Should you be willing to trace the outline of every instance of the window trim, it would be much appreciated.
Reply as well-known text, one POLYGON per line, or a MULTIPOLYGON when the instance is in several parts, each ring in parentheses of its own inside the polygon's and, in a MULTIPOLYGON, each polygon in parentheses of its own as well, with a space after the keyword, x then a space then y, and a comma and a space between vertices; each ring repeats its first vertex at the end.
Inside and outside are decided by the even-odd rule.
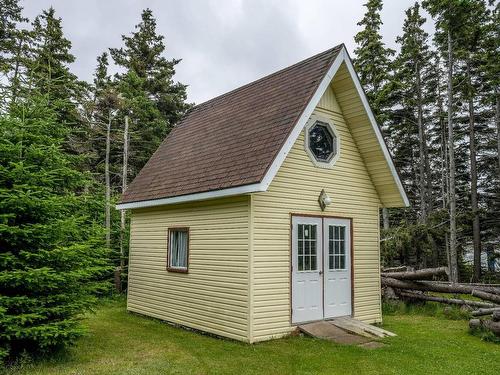
POLYGON ((174 227, 176 226, 167 228, 167 247, 166 270, 169 272, 188 273, 189 269, 190 257, 190 234, 189 227, 174 227), (170 250, 171 252, 170 243, 171 233, 175 231, 187 232, 186 266, 187 267, 172 267, 170 264, 171 257, 170 250))
POLYGON ((304 129, 304 146, 305 150, 312 162, 315 166, 320 168, 331 169, 339 158, 341 151, 341 146, 340 137, 332 120, 331 119, 313 114, 308 120, 304 129), (329 129, 335 138, 336 148, 336 153, 328 162, 318 161, 315 156, 310 149, 309 144, 309 135, 311 128, 315 126, 317 121, 321 122, 328 126, 329 129))

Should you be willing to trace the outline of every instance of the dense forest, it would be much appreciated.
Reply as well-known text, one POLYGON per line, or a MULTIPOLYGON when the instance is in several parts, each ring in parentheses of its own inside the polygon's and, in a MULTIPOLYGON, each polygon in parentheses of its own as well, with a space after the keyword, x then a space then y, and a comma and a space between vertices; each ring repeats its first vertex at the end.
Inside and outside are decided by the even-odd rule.
POLYGON ((418 2, 406 11, 403 28, 396 40, 399 53, 386 47, 380 34, 382 0, 371 0, 366 4, 367 12, 359 24, 363 29, 354 37, 357 44, 355 65, 379 124, 383 129, 395 162, 411 202, 409 209, 382 210, 382 261, 387 266, 404 264, 419 267, 449 265, 451 281, 474 281, 493 279, 498 266, 500 233, 500 126, 499 122, 500 36, 499 5, 482 1, 461 1, 447 0, 418 2), (431 14, 435 23, 435 32, 432 39, 423 29, 425 21, 422 8, 431 14), (469 253, 473 261, 468 262, 469 253))
MULTIPOLYGON (((79 322, 82 312, 92 308, 98 298, 126 288, 128 233, 127 214, 113 209, 121 194, 175 124, 191 106, 186 100, 186 86, 174 80, 177 59, 165 59, 165 38, 157 33, 155 19, 150 9, 144 10, 134 30, 122 37, 122 46, 112 46, 97 57, 93 82, 83 82, 70 70, 75 58, 55 10, 51 7, 32 20, 26 19, 17 0, 3 0, 0 11, 0 358, 12 358, 26 351, 43 353, 73 342, 83 332, 79 322), (110 64, 120 68, 117 74, 109 74, 110 64)), ((427 0, 416 4, 406 11, 403 27, 397 41, 399 52, 387 48, 380 32, 382 0, 368 0, 366 14, 358 24, 362 30, 356 35, 355 65, 377 119, 383 130, 411 202, 410 208, 382 210, 382 261, 386 266, 403 264, 418 267, 445 265, 449 267, 451 280, 492 281, 495 277, 495 266, 500 254, 500 180, 499 3, 477 0, 427 0), (423 8, 431 15, 435 26, 433 37, 424 32, 423 8)))

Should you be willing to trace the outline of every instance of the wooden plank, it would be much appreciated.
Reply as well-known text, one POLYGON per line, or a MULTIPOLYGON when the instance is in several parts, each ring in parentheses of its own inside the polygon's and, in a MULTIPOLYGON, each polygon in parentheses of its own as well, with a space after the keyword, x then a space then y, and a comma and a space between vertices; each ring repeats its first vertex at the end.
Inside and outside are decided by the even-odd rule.
POLYGON ((366 331, 366 330, 359 326, 340 318, 335 318, 335 319, 328 321, 332 324, 340 328, 353 333, 366 337, 371 338, 373 338, 380 337, 378 336, 366 331))
POLYGON ((346 331, 325 321, 320 321, 299 325, 298 328, 300 331, 312 337, 324 339, 336 342, 342 344, 356 344, 365 343, 371 341, 368 338, 353 334, 346 331))
POLYGON ((330 321, 333 324, 339 327, 350 331, 359 334, 369 337, 392 337, 396 336, 396 334, 375 326, 362 322, 358 320, 346 317, 342 317, 340 318, 336 318, 330 321))
POLYGON ((393 337, 397 336, 396 334, 381 328, 373 325, 368 324, 364 322, 353 319, 350 320, 355 320, 355 321, 366 329, 378 332, 386 336, 393 337))

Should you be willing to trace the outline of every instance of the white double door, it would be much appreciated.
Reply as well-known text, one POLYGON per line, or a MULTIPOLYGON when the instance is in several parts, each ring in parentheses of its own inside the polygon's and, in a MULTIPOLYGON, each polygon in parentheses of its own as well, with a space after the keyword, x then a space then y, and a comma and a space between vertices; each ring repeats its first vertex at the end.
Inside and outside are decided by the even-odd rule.
POLYGON ((292 323, 298 323, 319 320, 341 316, 348 316, 352 314, 351 299, 351 224, 350 219, 319 217, 292 216, 292 323))

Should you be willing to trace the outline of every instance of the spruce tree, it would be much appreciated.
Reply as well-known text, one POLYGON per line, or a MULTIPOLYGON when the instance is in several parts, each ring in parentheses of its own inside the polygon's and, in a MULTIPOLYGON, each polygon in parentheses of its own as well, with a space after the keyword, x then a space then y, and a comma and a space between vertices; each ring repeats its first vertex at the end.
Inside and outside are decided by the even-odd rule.
POLYGON ((16 41, 18 34, 17 23, 21 22, 26 19, 21 16, 22 8, 19 4, 19 0, 3 0, 0 9, 0 72, 5 74, 10 68, 9 60, 12 54, 15 49, 16 41))
POLYGON ((71 51, 71 42, 65 37, 62 26, 62 20, 56 16, 54 8, 50 7, 32 21, 31 46, 26 63, 26 72, 27 82, 24 89, 28 93, 32 90, 46 94, 49 106, 56 112, 58 121, 71 126, 72 130, 66 141, 67 148, 76 152, 80 151, 80 146, 86 135, 81 133, 81 120, 77 105, 82 102, 88 86, 78 79, 70 70, 70 64, 74 62, 75 58, 71 51))
POLYGON ((119 90, 126 99, 121 116, 130 115, 130 170, 131 178, 135 176, 156 149, 175 123, 180 119, 188 107, 185 103, 186 97, 186 86, 173 80, 176 65, 181 61, 177 59, 168 60, 163 56, 165 51, 164 37, 158 34, 156 30, 156 22, 150 9, 142 11, 141 21, 130 36, 123 35, 122 39, 125 46, 121 48, 111 48, 110 53, 115 63, 125 69, 125 73, 116 75, 119 90))
POLYGON ((483 117, 486 123, 480 126, 479 139, 482 140, 480 147, 483 151, 478 163, 478 170, 484 175, 481 188, 483 196, 482 202, 484 217, 481 223, 481 228, 484 232, 483 237, 490 254, 494 244, 500 242, 500 67, 498 51, 500 51, 500 3, 498 2, 488 15, 484 28, 484 37, 482 41, 483 47, 480 52, 481 67, 480 68, 482 80, 479 93, 481 106, 484 110, 483 117))
MULTIPOLYGON (((357 24, 364 28, 355 35, 354 39, 358 46, 354 52, 355 54, 354 65, 359 76, 371 107, 378 123, 387 134, 388 131, 387 126, 391 117, 391 110, 393 99, 391 92, 391 57, 394 55, 395 51, 385 46, 380 33, 380 29, 382 22, 380 15, 382 8, 382 0, 369 0, 365 5, 367 10, 362 20, 357 24)), ((383 208, 382 213, 384 229, 389 229, 389 214, 387 208, 383 208)))
POLYGON ((13 87, 17 86, 20 72, 20 53, 23 48, 26 48, 26 31, 18 28, 16 24, 26 21, 22 14, 22 10, 18 0, 5 0, 0 7, 0 112, 5 112, 9 104, 13 99, 16 89, 13 87))
POLYGON ((49 96, 37 93, 23 99, 22 105, 12 106, 9 113, 0 115, 0 349, 1 356, 14 356, 24 351, 33 352, 44 352, 73 342, 83 332, 79 322, 82 313, 94 304, 96 296, 108 289, 109 268, 107 255, 103 242, 102 227, 96 223, 94 213, 100 210, 103 204, 92 195, 93 183, 88 174, 77 170, 78 156, 67 154, 63 146, 69 131, 68 127, 58 121, 58 116, 51 108, 49 96))
POLYGON ((432 192, 431 183, 432 179, 429 156, 428 127, 430 107, 434 103, 433 86, 435 79, 432 54, 428 44, 428 35, 422 27, 426 20, 420 15, 420 4, 416 4, 407 10, 402 33, 395 41, 401 45, 401 49, 394 62, 394 71, 393 86, 396 108, 394 112, 394 121, 391 127, 391 135, 395 139, 393 151, 397 165, 405 177, 405 185, 410 192, 414 202, 419 203, 419 217, 421 222, 426 222, 429 212, 432 208, 432 192), (413 169, 418 164, 418 171, 413 169))
POLYGON ((481 236, 479 202, 479 190, 483 182, 479 179, 478 164, 482 158, 483 148, 481 138, 488 129, 486 122, 488 118, 487 109, 482 106, 480 98, 481 92, 486 86, 483 75, 483 63, 482 54, 486 33, 486 23, 489 13, 485 2, 481 0, 471 0, 467 9, 467 17, 461 27, 462 38, 457 50, 457 60, 461 62, 456 71, 457 79, 460 83, 457 87, 457 92, 463 103, 463 109, 464 115, 456 119, 460 127, 464 129, 464 134, 468 134, 467 140, 469 152, 469 163, 470 179, 467 183, 470 192, 467 198, 467 205, 464 210, 470 210, 473 248, 474 270, 473 276, 475 281, 479 281, 481 274, 481 236))
POLYGON ((365 5, 367 10, 362 20, 357 24, 364 28, 353 37, 358 46, 354 51, 355 55, 354 64, 372 109, 379 124, 382 126, 386 124, 390 117, 389 111, 391 106, 390 86, 391 76, 391 59, 395 51, 386 47, 380 33, 380 29, 382 22, 380 15, 383 5, 382 0, 369 0, 365 5))

